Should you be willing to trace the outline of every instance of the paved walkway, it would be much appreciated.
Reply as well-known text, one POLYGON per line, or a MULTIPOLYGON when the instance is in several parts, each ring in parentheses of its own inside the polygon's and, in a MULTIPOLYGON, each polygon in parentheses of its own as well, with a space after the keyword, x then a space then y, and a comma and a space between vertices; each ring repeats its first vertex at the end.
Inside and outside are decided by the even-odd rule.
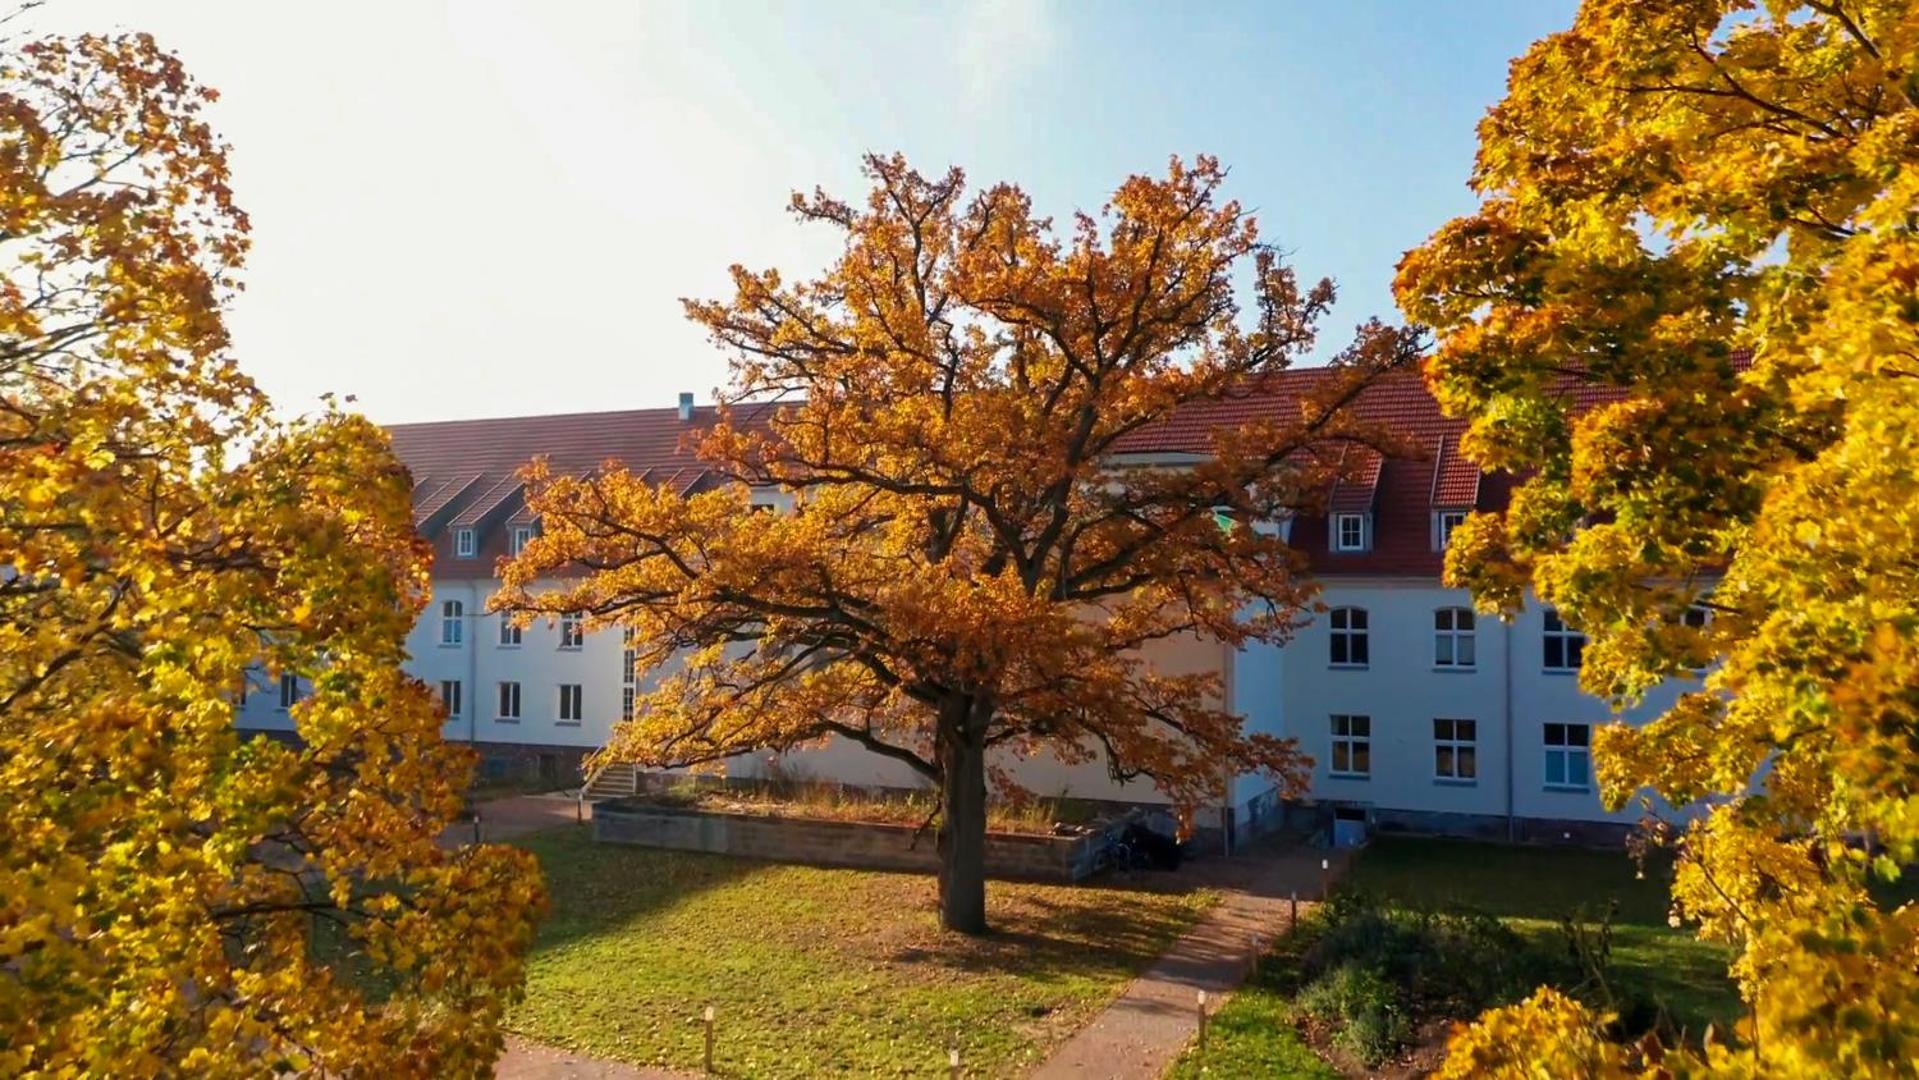
POLYGON ((1212 860, 1195 866, 1196 882, 1219 888, 1226 894, 1217 908, 1123 991, 1117 999, 1049 1057, 1032 1075, 1033 1080, 1096 1078, 1103 1080, 1156 1080, 1197 1034, 1197 992, 1209 994, 1209 1011, 1247 975, 1255 934, 1265 942, 1288 930, 1292 895, 1298 895, 1302 917, 1322 891, 1321 859, 1330 860, 1329 876, 1336 878, 1349 861, 1350 853, 1299 847, 1212 860))
POLYGON ((697 1075, 592 1058, 509 1036, 505 1051, 495 1066, 495 1080, 680 1080, 697 1075))
MULTIPOLYGON (((580 809, 574 797, 563 793, 511 796, 478 803, 480 841, 490 843, 511 840, 531 833, 576 823, 580 809)), ((475 841, 475 830, 472 821, 462 820, 448 827, 439 840, 443 846, 454 847, 475 841)), ((589 801, 584 810, 585 820, 591 821, 593 804, 589 801)))

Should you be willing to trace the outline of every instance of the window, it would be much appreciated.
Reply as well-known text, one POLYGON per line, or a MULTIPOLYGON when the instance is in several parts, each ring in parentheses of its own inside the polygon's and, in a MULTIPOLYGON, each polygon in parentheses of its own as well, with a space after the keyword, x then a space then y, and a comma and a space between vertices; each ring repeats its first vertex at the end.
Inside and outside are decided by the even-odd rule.
POLYGON ((563 724, 568 723, 576 724, 581 721, 583 714, 583 687, 579 684, 560 684, 559 689, 559 704, 558 721, 563 724))
POLYGON ((1334 514, 1333 520, 1334 546, 1337 551, 1363 551, 1366 544, 1365 515, 1351 513, 1334 514))
POLYGON ((521 714, 521 688, 519 683, 503 681, 498 684, 498 702, 497 719, 505 721, 519 721, 521 714))
POLYGON ((1704 629, 1711 621, 1711 610, 1701 603, 1690 604, 1682 616, 1682 621, 1685 626, 1697 629, 1704 629))
POLYGON ((1333 609, 1330 614, 1331 635, 1330 663, 1335 666, 1366 666, 1369 662, 1369 649, 1367 611, 1361 608, 1344 607, 1333 609))
POLYGON ((1435 513, 1434 551, 1444 552, 1448 547, 1452 533, 1468 517, 1468 512, 1463 510, 1446 510, 1435 513))
POLYGON ((1476 781, 1476 721, 1465 719, 1433 719, 1433 726, 1435 753, 1435 779, 1451 781, 1476 781))
POLYGON ((283 674, 280 678, 278 708, 282 711, 289 710, 301 699, 298 676, 291 674, 283 674))
POLYGON ((1546 723, 1544 727, 1545 776, 1545 787, 1572 790, 1585 790, 1589 787, 1590 761, 1590 724, 1546 723))
POLYGON ((1543 652, 1543 665, 1548 670, 1572 670, 1581 667, 1586 639, 1583 634, 1566 626, 1556 610, 1549 608, 1544 611, 1543 652))
POLYGON ((1468 608, 1449 607, 1437 609, 1434 614, 1435 637, 1434 642, 1434 666, 1445 669, 1470 669, 1476 666, 1475 632, 1475 614, 1468 608))
POLYGON ((509 541, 509 555, 518 556, 532 539, 533 533, 531 526, 516 526, 511 529, 509 541))
POLYGON ((1332 715, 1332 740, 1330 764, 1330 773, 1335 776, 1366 777, 1370 772, 1370 718, 1365 715, 1332 715))
POLYGON ((583 617, 578 613, 566 613, 561 615, 559 624, 561 637, 559 649, 580 649, 583 643, 583 617))
POLYGON ((776 508, 772 503, 764 502, 751 502, 748 507, 749 513, 772 513, 776 508))
POLYGON ((522 644, 522 627, 516 624, 511 616, 503 613, 500 617, 498 643, 500 647, 517 648, 522 644))
POLYGON ((462 713, 462 683, 458 680, 441 680, 440 685, 440 696, 448 718, 459 717, 462 713))
POLYGON ((622 686, 620 719, 625 720, 633 719, 635 709, 636 689, 636 675, 635 671, 636 655, 634 644, 635 636, 631 627, 623 629, 622 637, 622 665, 621 672, 622 686))
POLYGON ((463 640, 463 603, 459 601, 444 601, 441 607, 442 622, 440 644, 444 646, 459 646, 463 640))
POLYGON ((455 553, 457 557, 470 558, 476 554, 476 539, 475 530, 471 528, 460 528, 455 531, 455 553))

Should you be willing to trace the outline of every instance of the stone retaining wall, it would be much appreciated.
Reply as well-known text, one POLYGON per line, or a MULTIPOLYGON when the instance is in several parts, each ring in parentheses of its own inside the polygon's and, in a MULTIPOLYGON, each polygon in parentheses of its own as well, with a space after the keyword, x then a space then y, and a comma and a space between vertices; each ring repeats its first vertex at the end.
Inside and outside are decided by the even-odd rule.
MULTIPOLYGON (((916 837, 914 826, 788 818, 665 807, 633 799, 617 799, 595 804, 592 817, 595 841, 705 852, 818 865, 933 872, 938 864, 934 835, 929 831, 916 837)), ((998 878, 1047 881, 1078 881, 1092 874, 1096 838, 989 833, 986 843, 987 875, 998 878)))

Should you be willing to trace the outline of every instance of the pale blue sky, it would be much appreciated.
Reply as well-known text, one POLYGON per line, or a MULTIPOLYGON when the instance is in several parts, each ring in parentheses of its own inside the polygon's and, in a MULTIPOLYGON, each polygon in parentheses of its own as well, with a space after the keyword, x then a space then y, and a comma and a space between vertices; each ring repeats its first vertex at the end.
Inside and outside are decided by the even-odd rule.
POLYGON ((1571 19, 1572 0, 1147 5, 1033 0, 958 0, 937 4, 715 0, 699 4, 350 0, 313 7, 223 0, 59 0, 32 18, 48 28, 147 28, 224 96, 214 120, 234 144, 235 189, 254 219, 256 251, 232 320, 242 361, 287 410, 305 410, 326 390, 352 395, 378 421, 670 405, 681 389, 706 399, 724 377, 724 359, 680 316, 679 295, 720 296, 731 262, 804 273, 831 253, 830 236, 792 223, 782 210, 794 187, 857 195, 860 152, 901 149, 925 172, 961 164, 975 182, 1016 180, 1050 213, 1096 207, 1127 173, 1161 170, 1169 154, 1215 153, 1233 169, 1228 192, 1258 212, 1264 235, 1290 251, 1303 277, 1334 276, 1342 289, 1327 340, 1372 314, 1392 317, 1389 281, 1398 256, 1472 201, 1465 187, 1478 117, 1501 95, 1508 59, 1571 19))

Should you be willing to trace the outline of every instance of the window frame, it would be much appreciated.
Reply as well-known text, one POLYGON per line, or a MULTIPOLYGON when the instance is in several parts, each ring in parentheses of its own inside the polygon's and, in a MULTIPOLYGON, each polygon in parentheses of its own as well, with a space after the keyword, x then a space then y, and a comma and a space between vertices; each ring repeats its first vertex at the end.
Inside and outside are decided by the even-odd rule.
POLYGON ((574 683, 570 684, 558 684, 558 707, 556 724, 576 726, 582 722, 584 710, 583 684, 574 683))
POLYGON ((522 552, 533 537, 533 530, 531 526, 521 525, 523 526, 511 526, 509 533, 509 555, 516 557, 522 552))
POLYGON ((1332 515, 1331 528, 1332 549, 1336 552, 1362 552, 1368 549, 1369 532, 1366 514, 1354 512, 1339 512, 1332 515), (1345 526, 1349 523, 1355 523, 1356 538, 1352 544, 1347 543, 1345 526))
POLYGON ((1443 554, 1449 546, 1451 534, 1470 516, 1471 511, 1466 509, 1443 509, 1434 511, 1433 551, 1443 554))
POLYGON ((1542 724, 1542 786, 1549 791, 1572 792, 1590 792, 1592 784, 1591 740, 1593 724, 1584 722, 1553 721, 1542 724), (1571 778, 1571 763, 1579 761, 1582 779, 1575 783, 1571 778), (1560 780, 1552 780, 1554 760, 1559 760, 1560 780), (1573 736, 1575 729, 1581 733, 1576 742, 1573 736), (1558 741, 1553 740, 1557 728, 1558 741))
POLYGON ((1433 778, 1438 783, 1465 786, 1477 785, 1477 720, 1470 718, 1433 718, 1432 723, 1434 753, 1433 758, 1433 778), (1468 753, 1466 770, 1461 769, 1461 750, 1468 753), (1441 761, 1449 761, 1451 771, 1442 768, 1441 761))
POLYGON ((508 649, 517 649, 523 645, 523 627, 519 626, 507 612, 500 615, 500 622, 496 647, 508 649))
POLYGON ((1354 670, 1368 668, 1370 664, 1370 621, 1367 609, 1352 604, 1329 609, 1328 618, 1329 649, 1327 662, 1330 668, 1354 670))
POLYGON ((577 612, 561 613, 559 620, 560 641, 558 648, 564 651, 580 651, 584 646, 584 615, 577 612))
POLYGON ((476 557, 478 549, 476 529, 469 527, 463 527, 454 529, 454 557, 463 559, 476 557))
POLYGON ((446 711, 448 720, 463 716, 463 682, 457 679, 443 679, 439 681, 441 703, 446 711))
POLYGON ((464 601, 448 599, 441 602, 441 625, 438 645, 443 648, 461 648, 464 643, 464 601))
POLYGON ((1371 779, 1371 716, 1366 714, 1331 714, 1327 771, 1329 778, 1348 779, 1371 779), (1363 769, 1355 769, 1354 764, 1363 757, 1363 769), (1344 750, 1345 768, 1339 766, 1344 750))
POLYGON ((622 631, 621 707, 620 716, 621 721, 629 721, 634 718, 637 695, 635 633, 631 627, 625 627, 622 631))
POLYGON ((298 675, 293 673, 281 673, 279 687, 279 702, 275 710, 279 712, 287 712, 303 698, 300 692, 298 675))
POLYGON ((1583 665, 1583 652, 1588 642, 1586 635, 1566 624, 1555 608, 1548 607, 1543 610, 1541 639, 1542 649, 1541 657, 1542 669, 1548 672, 1577 672, 1583 665), (1552 661, 1556 646, 1559 654, 1559 663, 1552 661))
POLYGON ((522 719, 522 684, 516 680, 501 680, 496 683, 496 710, 495 721, 517 723, 522 719), (511 711, 507 711, 510 703, 511 711))
POLYGON ((1433 613, 1433 648, 1432 663, 1435 670, 1454 672, 1469 672, 1477 670, 1476 659, 1476 613, 1470 608, 1453 605, 1436 608, 1433 613), (1463 661, 1459 660, 1462 643, 1470 657, 1463 661), (1465 626, 1460 625, 1463 616, 1465 626))

